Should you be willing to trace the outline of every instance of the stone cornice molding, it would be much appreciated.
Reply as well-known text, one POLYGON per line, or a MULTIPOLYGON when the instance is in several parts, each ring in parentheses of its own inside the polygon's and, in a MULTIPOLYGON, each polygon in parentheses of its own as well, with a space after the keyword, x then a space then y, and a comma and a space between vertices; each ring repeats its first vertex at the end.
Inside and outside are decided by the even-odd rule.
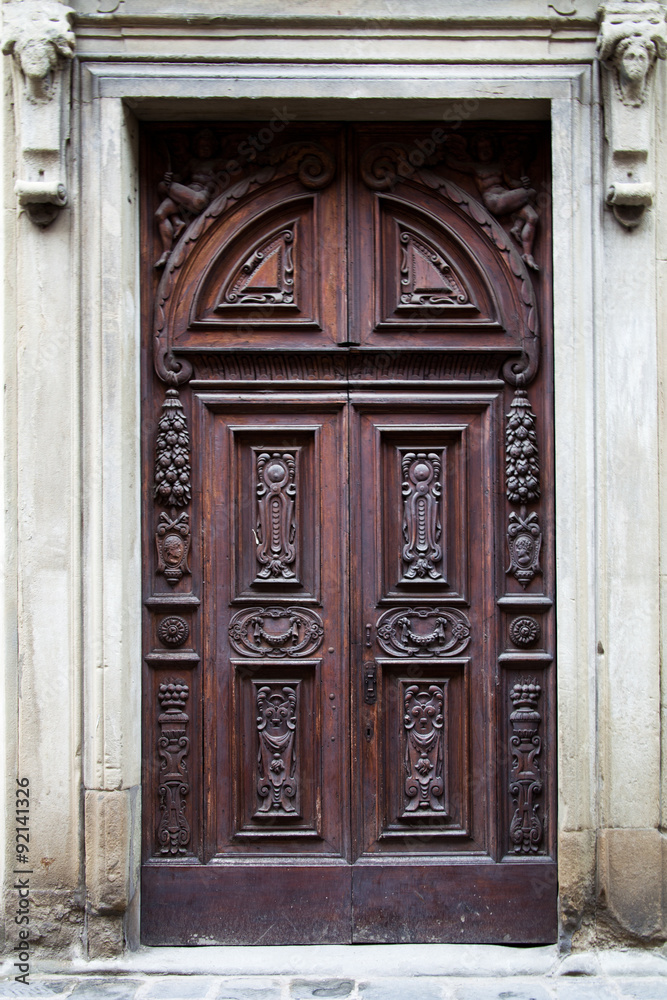
POLYGON ((641 0, 614 0, 599 7, 600 27, 597 44, 597 54, 603 68, 603 91, 607 145, 606 182, 606 200, 618 221, 627 228, 634 228, 640 223, 646 208, 652 204, 654 190, 649 168, 653 107, 653 84, 657 60, 667 57, 667 27, 664 8, 660 3, 641 0))
POLYGON ((8 0, 3 5, 3 53, 13 56, 12 74, 18 155, 16 193, 21 207, 25 208, 32 221, 42 227, 49 225, 67 203, 65 150, 69 134, 69 61, 74 57, 75 37, 71 24, 74 10, 57 0, 8 0))

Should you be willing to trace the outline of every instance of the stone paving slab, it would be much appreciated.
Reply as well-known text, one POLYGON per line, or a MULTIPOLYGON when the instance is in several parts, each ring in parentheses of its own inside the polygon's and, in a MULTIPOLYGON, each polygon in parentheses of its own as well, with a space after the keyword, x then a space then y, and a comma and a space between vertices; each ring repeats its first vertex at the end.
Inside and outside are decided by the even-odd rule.
POLYGON ((554 975, 534 977, 478 977, 422 976, 357 979, 282 976, 270 977, 228 977, 205 975, 36 976, 28 985, 17 983, 12 979, 0 980, 0 1000, 53 997, 59 1000, 667 1000, 667 976, 554 975))

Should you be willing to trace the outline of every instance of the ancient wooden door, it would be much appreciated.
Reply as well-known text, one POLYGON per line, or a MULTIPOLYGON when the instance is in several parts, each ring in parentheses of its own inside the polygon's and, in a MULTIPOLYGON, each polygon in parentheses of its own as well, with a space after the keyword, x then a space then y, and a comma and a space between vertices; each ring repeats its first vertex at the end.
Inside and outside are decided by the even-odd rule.
POLYGON ((553 531, 549 135, 539 123, 440 128, 437 124, 289 124, 278 115, 268 123, 146 126, 142 149, 144 373, 144 725, 142 933, 144 943, 550 942, 556 933, 553 531))

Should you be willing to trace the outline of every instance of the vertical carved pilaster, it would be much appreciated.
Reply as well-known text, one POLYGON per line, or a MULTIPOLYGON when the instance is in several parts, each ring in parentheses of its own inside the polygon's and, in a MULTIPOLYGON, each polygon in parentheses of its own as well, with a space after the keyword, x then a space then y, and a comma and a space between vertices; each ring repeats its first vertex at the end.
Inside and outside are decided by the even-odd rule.
POLYGON ((259 775, 257 789, 259 802, 258 813, 278 812, 295 813, 295 800, 298 789, 296 750, 294 743, 296 724, 297 695, 295 689, 289 686, 278 687, 265 685, 257 690, 257 728, 259 739, 258 768, 259 775))
POLYGON ((512 689, 510 696, 515 707, 510 716, 512 731, 510 738, 510 752, 512 756, 509 789, 514 809, 509 832, 511 847, 515 853, 538 853, 543 839, 543 825, 538 813, 540 806, 538 799, 543 791, 539 762, 542 744, 539 732, 542 720, 538 707, 541 691, 540 685, 534 682, 518 682, 512 689))
POLYGON ((407 777, 405 783, 405 814, 423 810, 444 812, 443 743, 443 711, 444 697, 442 688, 437 685, 426 686, 412 685, 406 689, 404 697, 404 725, 406 737, 405 762, 407 777))
POLYGON ((284 581, 295 582, 295 572, 293 568, 296 558, 296 456, 290 452, 262 452, 257 457, 256 469, 257 475, 256 493, 258 506, 256 537, 256 556, 259 567, 256 580, 263 581, 270 579, 274 582, 284 581))
POLYGON ((402 582, 426 578, 443 582, 442 570, 435 565, 441 563, 443 555, 441 540, 440 504, 442 496, 441 474, 442 456, 435 452, 407 452, 402 456, 403 534, 404 544, 402 550, 404 569, 402 582))
POLYGON ((158 740, 158 751, 160 756, 159 791, 159 803, 161 814, 157 835, 160 854, 186 854, 186 846, 189 842, 191 834, 185 811, 185 800, 190 790, 187 765, 190 743, 187 733, 189 717, 184 710, 189 696, 189 686, 179 677, 160 684, 158 697, 162 711, 158 718, 160 733, 158 740))

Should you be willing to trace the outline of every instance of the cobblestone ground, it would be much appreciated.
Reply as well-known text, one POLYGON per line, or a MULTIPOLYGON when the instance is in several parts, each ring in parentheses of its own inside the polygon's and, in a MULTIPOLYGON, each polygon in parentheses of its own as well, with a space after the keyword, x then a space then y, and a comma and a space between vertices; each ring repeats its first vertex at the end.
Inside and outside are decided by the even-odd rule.
POLYGON ((558 975, 538 977, 462 978, 415 976, 408 978, 375 978, 364 980, 325 978, 268 977, 168 976, 102 976, 82 975, 78 976, 32 976, 28 986, 6 979, 0 981, 0 1000, 21 997, 53 997, 76 1000, 667 1000, 667 976, 610 976, 558 975))

